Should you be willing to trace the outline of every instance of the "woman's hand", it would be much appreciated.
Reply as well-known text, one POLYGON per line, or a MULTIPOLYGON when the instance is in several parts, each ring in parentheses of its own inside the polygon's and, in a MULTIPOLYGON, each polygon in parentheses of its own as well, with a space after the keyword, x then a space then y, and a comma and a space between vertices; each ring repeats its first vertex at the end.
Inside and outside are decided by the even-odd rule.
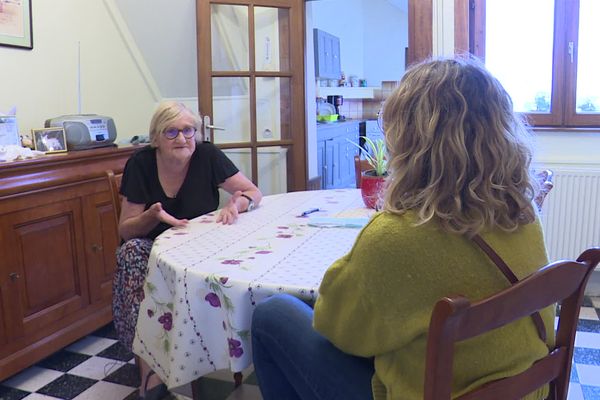
POLYGON ((238 199, 241 197, 242 191, 237 191, 233 194, 225 206, 221 210, 216 220, 217 223, 221 222, 224 224, 233 224, 237 220, 239 212, 237 204, 238 199))
POLYGON ((125 198, 122 203, 121 215, 119 225, 119 233, 124 240, 128 240, 135 237, 144 237, 161 222, 165 223, 174 227, 184 227, 190 222, 186 219, 177 219, 165 211, 160 202, 152 204, 148 209, 144 210, 144 204, 132 203, 125 198))
POLYGON ((186 219, 178 219, 174 217, 168 213, 162 208, 162 204, 160 202, 156 202, 151 206, 146 211, 151 217, 159 221, 170 225, 174 227, 181 227, 186 226, 190 221, 186 219))

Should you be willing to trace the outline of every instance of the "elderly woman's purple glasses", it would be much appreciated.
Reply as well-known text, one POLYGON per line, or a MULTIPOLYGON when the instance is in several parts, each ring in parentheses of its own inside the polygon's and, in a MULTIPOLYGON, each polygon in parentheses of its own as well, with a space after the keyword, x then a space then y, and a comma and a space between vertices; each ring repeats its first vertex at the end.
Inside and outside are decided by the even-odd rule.
POLYGON ((170 140, 174 140, 179 134, 180 132, 183 134, 184 138, 189 139, 193 137, 197 131, 195 127, 187 126, 182 129, 179 129, 174 127, 166 129, 163 133, 166 138, 170 140))

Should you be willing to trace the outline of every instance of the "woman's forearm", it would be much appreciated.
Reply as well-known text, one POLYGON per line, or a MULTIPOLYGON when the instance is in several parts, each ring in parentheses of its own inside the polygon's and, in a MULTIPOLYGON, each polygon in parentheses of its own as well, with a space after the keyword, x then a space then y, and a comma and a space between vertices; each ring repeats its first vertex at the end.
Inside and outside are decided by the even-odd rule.
POLYGON ((148 209, 142 213, 128 218, 119 222, 119 234, 125 241, 133 238, 146 236, 160 222, 155 213, 152 212, 148 209))

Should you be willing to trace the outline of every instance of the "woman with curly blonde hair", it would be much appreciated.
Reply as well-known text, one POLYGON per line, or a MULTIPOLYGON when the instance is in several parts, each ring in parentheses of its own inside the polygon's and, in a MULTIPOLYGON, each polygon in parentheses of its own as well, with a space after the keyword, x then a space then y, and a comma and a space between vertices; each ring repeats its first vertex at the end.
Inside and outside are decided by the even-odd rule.
MULTIPOLYGON (((291 296, 277 295, 258 305, 254 313, 252 333, 255 369, 264 399, 423 399, 427 335, 432 309, 437 300, 447 295, 462 294, 475 302, 507 288, 511 284, 477 242, 484 241, 507 263, 519 280, 548 263, 541 227, 533 205, 534 181, 530 176, 531 151, 528 145, 528 133, 523 123, 513 111, 510 97, 495 78, 476 59, 454 58, 427 61, 408 69, 394 93, 385 102, 383 117, 390 171, 384 196, 383 211, 375 215, 359 235, 351 251, 329 268, 321 284, 314 310, 291 296)), ((550 306, 538 315, 539 322, 529 317, 476 338, 460 342, 455 349, 453 398, 488 382, 519 373, 547 354, 547 344, 554 341, 554 311, 550 306)), ((525 398, 542 399, 548 395, 548 386, 543 386, 525 398)))
POLYGON ((528 143, 529 134, 521 119, 514 114, 511 100, 498 81, 474 60, 454 59, 424 64, 407 72, 401 85, 386 102, 383 115, 391 175, 385 197, 385 210, 398 214, 411 210, 416 212, 420 223, 425 223, 435 218, 448 232, 471 235, 487 228, 498 228, 509 232, 517 229, 521 224, 534 222, 533 185, 529 170, 532 155, 528 143))

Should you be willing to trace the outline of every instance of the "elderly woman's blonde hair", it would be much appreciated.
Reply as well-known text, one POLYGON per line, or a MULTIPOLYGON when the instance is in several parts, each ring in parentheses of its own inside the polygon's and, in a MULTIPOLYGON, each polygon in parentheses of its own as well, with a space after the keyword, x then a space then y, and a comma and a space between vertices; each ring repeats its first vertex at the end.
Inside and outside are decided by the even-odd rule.
POLYGON ((149 130, 149 136, 151 147, 157 147, 159 136, 167 129, 172 126, 173 122, 180 118, 183 114, 187 114, 193 118, 194 126, 198 132, 201 128, 202 124, 200 117, 183 103, 172 101, 165 101, 160 103, 152 117, 149 130))
POLYGON ((383 119, 390 170, 384 202, 384 210, 400 214, 408 210, 416 211, 420 223, 436 220, 447 231, 471 236, 482 231, 496 227, 506 231, 513 231, 522 224, 532 222, 536 214, 533 204, 534 184, 529 171, 532 155, 529 144, 530 135, 523 121, 514 113, 511 99, 500 83, 477 60, 466 58, 428 60, 411 68, 403 76, 399 86, 384 104, 383 119))

